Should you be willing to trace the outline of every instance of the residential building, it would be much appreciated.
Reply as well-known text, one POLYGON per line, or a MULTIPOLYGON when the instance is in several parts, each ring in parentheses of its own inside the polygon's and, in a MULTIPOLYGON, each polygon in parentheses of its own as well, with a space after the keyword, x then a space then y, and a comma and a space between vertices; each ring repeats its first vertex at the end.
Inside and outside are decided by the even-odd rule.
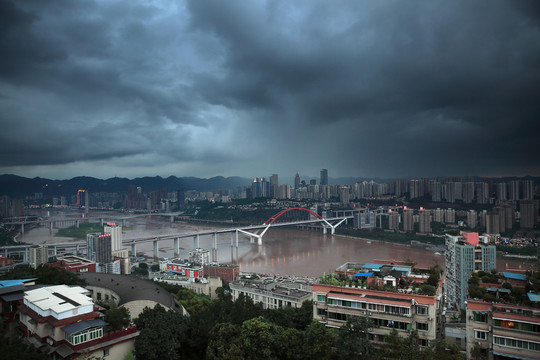
POLYGON ((279 191, 278 176, 277 174, 273 174, 270 178, 270 191, 269 196, 273 198, 275 198, 279 197, 279 191))
POLYGON ((340 202, 344 204, 348 204, 349 202, 350 191, 348 186, 341 186, 339 190, 339 192, 340 202))
POLYGON ((422 233, 426 234, 431 233, 431 214, 430 210, 425 209, 421 209, 419 213, 419 232, 422 233))
POLYGON ((389 229, 392 230, 397 231, 399 230, 399 226, 400 218, 399 213, 396 211, 389 212, 389 229))
POLYGON ((403 214, 403 230, 407 232, 411 232, 414 231, 414 220, 413 218, 414 214, 414 210, 412 209, 404 209, 403 214))
POLYGON ((301 283, 297 283, 286 281, 281 281, 271 278, 247 280, 239 280, 233 281, 229 284, 232 294, 233 300, 237 300, 241 294, 251 298, 256 303, 262 303, 263 309, 274 309, 289 306, 297 308, 301 306, 303 302, 312 298, 312 290, 311 286, 301 283))
POLYGON ((522 183, 523 196, 522 197, 523 200, 532 200, 534 197, 534 185, 533 180, 523 180, 522 183))
POLYGON ((448 305, 458 308, 464 308, 468 293, 468 281, 472 273, 480 270, 488 272, 496 268, 496 247, 493 245, 488 245, 488 241, 486 237, 477 235, 479 233, 468 233, 464 232, 459 236, 455 236, 446 234, 446 249, 445 253, 446 261, 446 301, 448 305))
POLYGON ((396 329, 400 337, 405 338, 414 330, 418 331, 420 345, 428 346, 441 336, 443 330, 442 313, 443 306, 442 287, 438 287, 436 295, 432 296, 373 290, 360 288, 313 284, 313 318, 330 327, 339 328, 352 316, 365 317, 371 319, 373 325, 369 332, 369 338, 375 345, 384 343, 392 329, 396 329))
POLYGON ((467 344, 467 358, 472 358, 472 352, 475 347, 480 349, 481 354, 489 360, 508 359, 540 359, 540 309, 513 305, 468 300, 466 306, 467 344))
POLYGON ((107 222, 105 226, 104 227, 104 233, 106 234, 110 234, 111 236, 111 249, 113 252, 118 250, 122 250, 123 249, 122 242, 122 226, 117 224, 113 222, 107 222))
POLYGON ((134 349, 134 341, 139 332, 134 326, 112 333, 106 333, 105 328, 107 323, 101 319, 103 315, 98 312, 88 290, 78 286, 56 285, 25 291, 23 303, 19 308, 20 314, 20 320, 19 327, 21 332, 33 345, 56 358, 74 358, 84 355, 90 357, 108 357, 116 359, 122 358, 134 349))
POLYGON ((239 276, 239 265, 224 264, 212 263, 208 263, 204 265, 203 270, 204 276, 216 276, 220 278, 227 283, 236 280, 239 276))
POLYGON ((538 214, 538 210, 536 201, 532 200, 521 200, 520 203, 520 224, 521 228, 533 228, 537 221, 538 214))
POLYGON ((470 229, 474 229, 477 227, 478 221, 478 215, 476 211, 474 210, 469 210, 471 211, 467 212, 467 225, 470 229))
POLYGON ((197 248, 195 249, 190 251, 189 254, 189 261, 194 264, 200 265, 204 265, 210 262, 210 258, 209 251, 206 249, 201 248, 197 248))
POLYGON ((91 234, 87 234, 87 258, 97 263, 104 264, 112 262, 112 249, 111 234, 102 234, 95 233, 91 234))
POLYGON ((185 259, 176 258, 178 259, 170 259, 164 260, 159 262, 160 267, 160 271, 178 274, 191 278, 199 278, 203 276, 203 266, 198 264, 193 263, 185 259))
POLYGON ((44 244, 42 245, 36 245, 29 248, 29 265, 35 269, 39 266, 48 262, 48 246, 44 244))
POLYGON ((493 212, 488 212, 486 215, 486 232, 489 234, 499 234, 503 231, 501 231, 500 222, 500 217, 499 213, 493 212))

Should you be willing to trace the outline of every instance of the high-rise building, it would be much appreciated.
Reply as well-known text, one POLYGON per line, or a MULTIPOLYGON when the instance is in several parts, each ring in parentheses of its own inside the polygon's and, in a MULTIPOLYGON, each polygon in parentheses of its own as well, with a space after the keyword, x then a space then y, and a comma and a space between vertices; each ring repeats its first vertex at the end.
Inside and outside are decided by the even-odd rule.
POLYGON ((112 247, 111 234, 102 234, 94 233, 92 234, 87 234, 87 258, 99 264, 107 264, 112 262, 112 247))
POLYGON ((455 217, 455 209, 449 208, 445 210, 445 223, 449 224, 453 224, 456 222, 455 217))
POLYGON ((279 193, 278 176, 277 174, 273 174, 270 178, 270 185, 269 183, 270 191, 269 196, 273 198, 275 198, 279 197, 279 193))
POLYGON ((493 269, 496 269, 496 247, 493 245, 487 245, 487 238, 478 236, 478 233, 462 233, 461 236, 446 235, 446 249, 445 253, 446 261, 446 299, 448 304, 456 306, 458 308, 464 308, 466 300, 468 296, 468 281, 474 271, 482 271, 489 272, 493 269))
POLYGON ((203 265, 210 263, 210 258, 209 251, 206 249, 201 248, 197 248, 189 252, 189 261, 192 263, 199 265, 203 265))
POLYGON ((326 169, 321 169, 320 174, 320 185, 328 185, 328 170, 326 169))
POLYGON ((421 180, 413 179, 409 181, 409 187, 410 199, 421 197, 424 195, 424 184, 423 180, 421 180))
POLYGON ((518 180, 513 180, 508 183, 508 199, 512 201, 515 201, 520 200, 520 181, 518 180))
POLYGON ((489 234, 499 234, 502 232, 500 226, 500 217, 498 212, 488 212, 486 215, 486 232, 489 234))
POLYGON ((348 186, 341 186, 339 190, 340 202, 344 204, 348 204, 349 202, 349 194, 350 194, 348 186))
POLYGON ((478 216, 476 211, 474 210, 469 210, 471 211, 467 212, 467 226, 471 229, 475 229, 477 226, 478 220, 478 216))
POLYGON ((282 184, 281 186, 280 184, 279 196, 277 196, 281 199, 290 199, 291 197, 291 186, 288 184, 282 184))
POLYGON ((399 214, 397 211, 393 211, 389 213, 389 230, 399 231, 399 214))
POLYGON ((432 180, 430 184, 431 190, 431 198, 432 202, 441 202, 442 189, 440 181, 432 180))
POLYGON ((533 200, 521 200, 520 203, 520 228, 533 228, 537 221, 538 211, 536 202, 533 200))
POLYGON ((295 177, 294 184, 294 189, 297 190, 300 188, 300 184, 301 182, 299 174, 297 173, 295 177))
POLYGON ((475 184, 476 194, 476 202, 479 204, 487 204, 489 201, 489 185, 484 182, 480 182, 482 183, 477 183, 475 184))
POLYGON ((108 222, 104 227, 104 233, 108 233, 111 234, 111 251, 115 251, 123 249, 122 242, 122 226, 119 225, 113 222, 108 222))
POLYGON ((35 269, 40 266, 40 265, 45 264, 48 262, 48 246, 44 244, 45 245, 36 245, 29 248, 29 257, 28 261, 30 266, 35 269))
POLYGON ((462 187, 463 191, 462 193, 463 197, 462 198, 464 203, 469 204, 474 200, 475 190, 475 183, 473 182, 465 182, 462 187))
POLYGON ((523 180, 522 183, 522 190, 523 190, 522 194, 524 195, 521 197, 525 200, 532 200, 534 197, 534 187, 533 180, 523 180))
POLYGON ((431 211, 426 209, 421 209, 419 213, 419 232, 422 233, 426 234, 431 233, 431 211))
POLYGON ((497 184, 497 197, 498 201, 505 201, 508 199, 507 194, 507 184, 502 182, 497 184))
POLYGON ((407 232, 411 232, 414 231, 414 210, 412 209, 405 209, 403 212, 403 230, 407 232))

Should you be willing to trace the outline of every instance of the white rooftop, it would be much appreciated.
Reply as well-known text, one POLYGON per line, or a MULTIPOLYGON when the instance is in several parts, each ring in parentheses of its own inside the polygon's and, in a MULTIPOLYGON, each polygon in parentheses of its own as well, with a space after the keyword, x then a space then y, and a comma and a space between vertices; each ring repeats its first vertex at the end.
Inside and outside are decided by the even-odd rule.
POLYGON ((92 299, 88 295, 89 291, 79 286, 72 287, 65 285, 57 285, 53 286, 49 286, 33 290, 26 291, 24 297, 25 303, 29 303, 45 312, 51 311, 58 314, 71 310, 79 308, 82 306, 93 305, 92 299))

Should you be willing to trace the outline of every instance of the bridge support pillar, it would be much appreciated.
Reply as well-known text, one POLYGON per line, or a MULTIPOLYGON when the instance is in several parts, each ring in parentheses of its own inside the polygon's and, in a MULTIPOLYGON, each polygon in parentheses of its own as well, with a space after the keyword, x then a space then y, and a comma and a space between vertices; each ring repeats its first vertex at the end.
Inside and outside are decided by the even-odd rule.
POLYGON ((104 220, 105 219, 101 218, 100 219, 101 226, 105 225, 104 224, 104 220))
POLYGON ((154 258, 157 259, 159 256, 159 247, 158 240, 154 240, 153 243, 154 258))
POLYGON ((54 246, 53 249, 53 254, 56 258, 57 254, 57 246, 54 246))
MULTIPOLYGON (((231 238, 230 236, 231 242, 231 264, 234 264, 234 256, 233 252, 234 244, 234 235, 231 231, 231 238)), ((6 251, 7 253, 7 250, 6 251)))
POLYGON ((136 250, 136 245, 137 244, 133 243, 131 245, 131 250, 132 256, 136 257, 135 256, 137 255, 136 250))
POLYGON ((80 220, 76 220, 76 228, 79 228, 80 226, 80 220))
POLYGON ((215 233, 213 234, 212 245, 212 260, 213 262, 217 262, 217 233, 215 233))
POLYGON ((235 243, 236 247, 236 255, 237 263, 239 263, 239 249, 238 230, 236 230, 236 245, 235 243))
POLYGON ((331 235, 334 235, 335 233, 335 227, 332 227, 331 230, 331 235))
POLYGON ((179 242, 180 238, 176 237, 175 239, 174 237, 174 254, 175 256, 179 256, 179 242))
POLYGON ((174 221, 174 215, 171 215, 169 219, 170 223, 173 223, 174 221))
POLYGON ((126 224, 126 219, 122 219, 122 226, 124 226, 125 228, 126 224))
POLYGON ((195 249, 200 247, 200 238, 199 234, 198 234, 194 236, 193 240, 194 242, 193 241, 193 246, 195 249))
MULTIPOLYGON (((25 251, 23 257, 23 262, 28 262, 29 258, 29 248, 27 248, 29 247, 25 248, 25 251)), ((7 257, 7 254, 6 255, 7 257)))
POLYGON ((77 255, 79 255, 80 249, 80 244, 77 244, 76 247, 76 251, 77 255))
POLYGON ((21 226, 21 234, 24 234, 24 223, 22 223, 21 226))
POLYGON ((253 244, 254 243, 254 239, 253 236, 250 236, 250 244, 253 244))
POLYGON ((261 246, 262 246, 262 237, 259 237, 258 240, 258 245, 261 246))
POLYGON ((326 224, 325 226, 323 223, 322 228, 323 235, 326 235, 327 233, 327 229, 326 224))
POLYGON ((49 231, 51 235, 53 232, 53 223, 52 220, 49 224, 49 231))

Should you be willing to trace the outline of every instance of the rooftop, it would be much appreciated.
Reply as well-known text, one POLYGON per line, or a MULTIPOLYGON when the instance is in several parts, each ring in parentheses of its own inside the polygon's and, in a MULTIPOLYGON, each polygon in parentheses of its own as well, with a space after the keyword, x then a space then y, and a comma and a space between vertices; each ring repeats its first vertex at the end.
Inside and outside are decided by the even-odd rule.
POLYGON ((80 277, 86 280, 89 286, 103 287, 111 290, 117 293, 120 298, 119 305, 120 306, 129 302, 139 300, 147 300, 154 301, 162 305, 172 309, 176 309, 175 301, 172 295, 158 285, 148 280, 141 279, 135 276, 99 273, 79 273, 80 277))
POLYGON ((413 300, 420 304, 427 305, 435 305, 437 296, 418 295, 414 294, 408 294, 396 292, 390 292, 384 291, 355 288, 327 285, 313 284, 313 292, 321 292, 330 293, 333 295, 338 295, 338 294, 351 296, 351 297, 356 299, 361 298, 376 300, 384 300, 399 303, 407 302, 413 300))
POLYGON ((57 314, 76 309, 82 306, 93 305, 93 301, 88 295, 88 290, 78 286, 71 287, 66 285, 57 285, 53 286, 49 286, 27 291, 25 293, 24 300, 32 304, 45 312, 51 311, 57 314))

